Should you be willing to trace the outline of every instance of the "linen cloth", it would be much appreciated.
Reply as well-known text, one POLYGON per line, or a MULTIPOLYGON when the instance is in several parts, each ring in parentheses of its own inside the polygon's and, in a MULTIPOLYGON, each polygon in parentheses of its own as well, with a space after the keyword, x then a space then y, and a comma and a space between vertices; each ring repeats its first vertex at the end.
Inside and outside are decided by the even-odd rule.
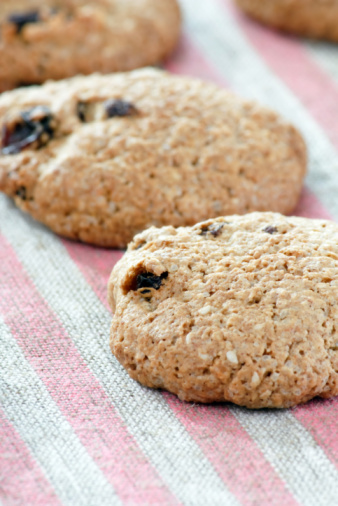
MULTIPOLYGON (((114 264, 123 252, 101 249, 61 239, 16 209, 10 199, 0 196, 0 504, 4 506, 24 505, 115 506, 125 505, 258 506, 338 506, 338 398, 326 401, 318 399, 296 409, 277 411, 252 411, 229 404, 205 406, 180 402, 174 395, 144 388, 132 380, 112 356, 108 345, 111 316, 106 299, 106 282, 114 264)), ((303 194, 295 215, 338 220, 338 45, 306 41, 272 31, 248 19, 228 0, 182 0, 184 31, 179 49, 166 66, 171 71, 207 79, 274 108, 297 125, 307 140, 309 151, 309 172, 303 194)))

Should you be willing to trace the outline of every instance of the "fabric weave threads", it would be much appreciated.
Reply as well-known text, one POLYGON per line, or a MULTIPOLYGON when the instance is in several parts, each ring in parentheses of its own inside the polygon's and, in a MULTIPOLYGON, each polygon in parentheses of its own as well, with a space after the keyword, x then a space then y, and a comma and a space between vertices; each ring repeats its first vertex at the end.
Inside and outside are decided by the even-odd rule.
MULTIPOLYGON (((336 506, 338 502, 338 400, 315 400, 289 411, 252 412, 229 405, 203 406, 184 404, 170 394, 147 390, 131 380, 111 354, 108 345, 111 315, 106 300, 106 282, 111 269, 122 253, 94 248, 60 239, 23 214, 4 195, 0 198, 0 503, 6 506, 21 505, 141 505, 272 506, 336 506)), ((338 46, 301 40, 274 32, 253 22, 237 11, 230 0, 181 0, 186 22, 180 49, 166 66, 171 71, 203 78, 233 89, 237 93, 267 104, 295 123, 306 137, 310 150, 310 169, 304 193, 295 213, 303 216, 338 219, 338 181, 337 80, 338 46)))

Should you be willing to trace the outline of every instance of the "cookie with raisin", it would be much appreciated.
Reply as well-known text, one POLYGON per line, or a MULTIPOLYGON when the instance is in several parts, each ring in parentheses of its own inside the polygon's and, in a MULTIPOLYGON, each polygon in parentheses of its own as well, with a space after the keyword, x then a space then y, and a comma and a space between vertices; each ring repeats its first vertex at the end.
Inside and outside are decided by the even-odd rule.
POLYGON ((124 256, 115 266, 110 278, 108 291, 110 304, 114 313, 111 329, 111 350, 133 379, 148 387, 166 389, 185 401, 208 403, 228 401, 250 408, 287 408, 307 401, 317 396, 328 398, 338 395, 338 225, 331 222, 284 216, 277 213, 256 213, 243 216, 236 215, 223 217, 182 228, 167 227, 151 228, 136 236, 124 256))
POLYGON ((95 72, 109 73, 116 71, 126 71, 145 66, 158 64, 172 52, 179 38, 181 20, 179 8, 175 0, 45 0, 1 0, 0 7, 0 92, 17 86, 41 83, 49 79, 61 79, 79 74, 88 74, 95 72))
POLYGON ((63 236, 106 247, 125 247, 135 234, 152 225, 184 226, 221 215, 271 210, 289 214, 297 203, 306 169, 306 151, 303 139, 295 128, 272 111, 237 97, 225 90, 199 80, 172 75, 154 68, 127 73, 81 77, 8 92, 0 95, 0 190, 10 196, 20 208, 63 236))

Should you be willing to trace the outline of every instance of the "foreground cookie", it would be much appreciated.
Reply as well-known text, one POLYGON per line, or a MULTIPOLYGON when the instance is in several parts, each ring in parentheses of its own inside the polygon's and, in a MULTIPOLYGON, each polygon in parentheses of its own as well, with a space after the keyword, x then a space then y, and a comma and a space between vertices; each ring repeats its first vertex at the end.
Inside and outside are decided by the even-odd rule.
POLYGON ((5 93, 0 98, 0 127, 3 131, 0 160, 0 189, 13 198, 18 206, 59 234, 103 246, 124 247, 136 233, 152 225, 190 225, 209 217, 257 210, 292 211, 299 196, 305 171, 306 159, 304 143, 298 132, 275 114, 252 103, 245 102, 223 90, 197 80, 179 77, 155 70, 142 70, 125 74, 83 77, 5 93))
POLYGON ((338 394, 338 225, 329 222, 282 216, 274 213, 254 213, 244 216, 228 216, 198 224, 191 228, 152 228, 135 237, 126 254, 114 268, 109 284, 109 300, 115 313, 111 329, 111 349, 132 377, 147 386, 166 389, 178 395, 182 400, 203 402, 228 401, 251 408, 288 407, 305 402, 316 396, 327 398, 338 394))
POLYGON ((43 82, 48 79, 60 79, 78 74, 89 74, 95 71, 106 72, 129 70, 158 63, 173 50, 178 39, 180 28, 180 14, 176 0, 42 0, 0 0, 0 92, 24 84, 43 82))
POLYGON ((338 41, 338 0, 326 0, 322 1, 318 0, 236 0, 237 4, 247 13, 262 22, 279 29, 296 33, 314 38, 321 38, 334 41, 338 41))

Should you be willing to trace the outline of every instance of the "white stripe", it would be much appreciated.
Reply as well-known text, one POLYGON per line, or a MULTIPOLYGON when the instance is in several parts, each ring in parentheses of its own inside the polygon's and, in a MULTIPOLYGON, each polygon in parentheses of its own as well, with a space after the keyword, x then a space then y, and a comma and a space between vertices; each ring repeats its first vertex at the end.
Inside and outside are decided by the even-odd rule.
POLYGON ((72 505, 97 504, 109 506, 121 504, 113 489, 86 451, 50 396, 44 385, 25 358, 21 349, 0 316, 0 340, 1 356, 0 379, 0 394, 1 404, 6 416, 15 427, 41 467, 57 494, 64 504, 72 505))
MULTIPOLYGON (((320 67, 328 73, 333 79, 337 85, 338 81, 338 48, 337 44, 331 44, 333 43, 314 41, 315 42, 309 42, 303 43, 307 51, 320 67)), ((325 90, 322 92, 325 93, 325 90)))
POLYGON ((146 389, 131 379, 117 361, 113 358, 108 346, 111 315, 98 299, 64 249, 58 238, 20 213, 5 196, 0 196, 0 228, 15 249, 20 260, 38 289, 51 308, 56 312, 90 368, 101 383, 143 451, 157 469, 164 481, 176 496, 186 505, 198 506, 225 504, 230 506, 238 504, 199 447, 190 436, 169 407, 159 392, 146 389))
POLYGON ((305 506, 338 506, 338 472, 334 465, 328 460, 324 452, 316 443, 311 436, 298 421, 294 418, 290 412, 283 411, 275 412, 260 412, 254 413, 234 406, 231 410, 241 424, 254 440, 257 441, 262 451, 288 485, 298 501, 305 506))
POLYGON ((307 110, 285 85, 274 75, 248 42, 227 9, 220 8, 219 3, 214 0, 205 1, 201 0, 182 0, 182 4, 185 15, 188 32, 205 54, 207 58, 214 63, 218 70, 238 93, 261 102, 278 111, 285 117, 298 126, 300 130, 306 138, 309 150, 309 173, 307 179, 308 185, 322 203, 330 212, 334 218, 338 221, 338 156, 337 152, 321 128, 307 110))

